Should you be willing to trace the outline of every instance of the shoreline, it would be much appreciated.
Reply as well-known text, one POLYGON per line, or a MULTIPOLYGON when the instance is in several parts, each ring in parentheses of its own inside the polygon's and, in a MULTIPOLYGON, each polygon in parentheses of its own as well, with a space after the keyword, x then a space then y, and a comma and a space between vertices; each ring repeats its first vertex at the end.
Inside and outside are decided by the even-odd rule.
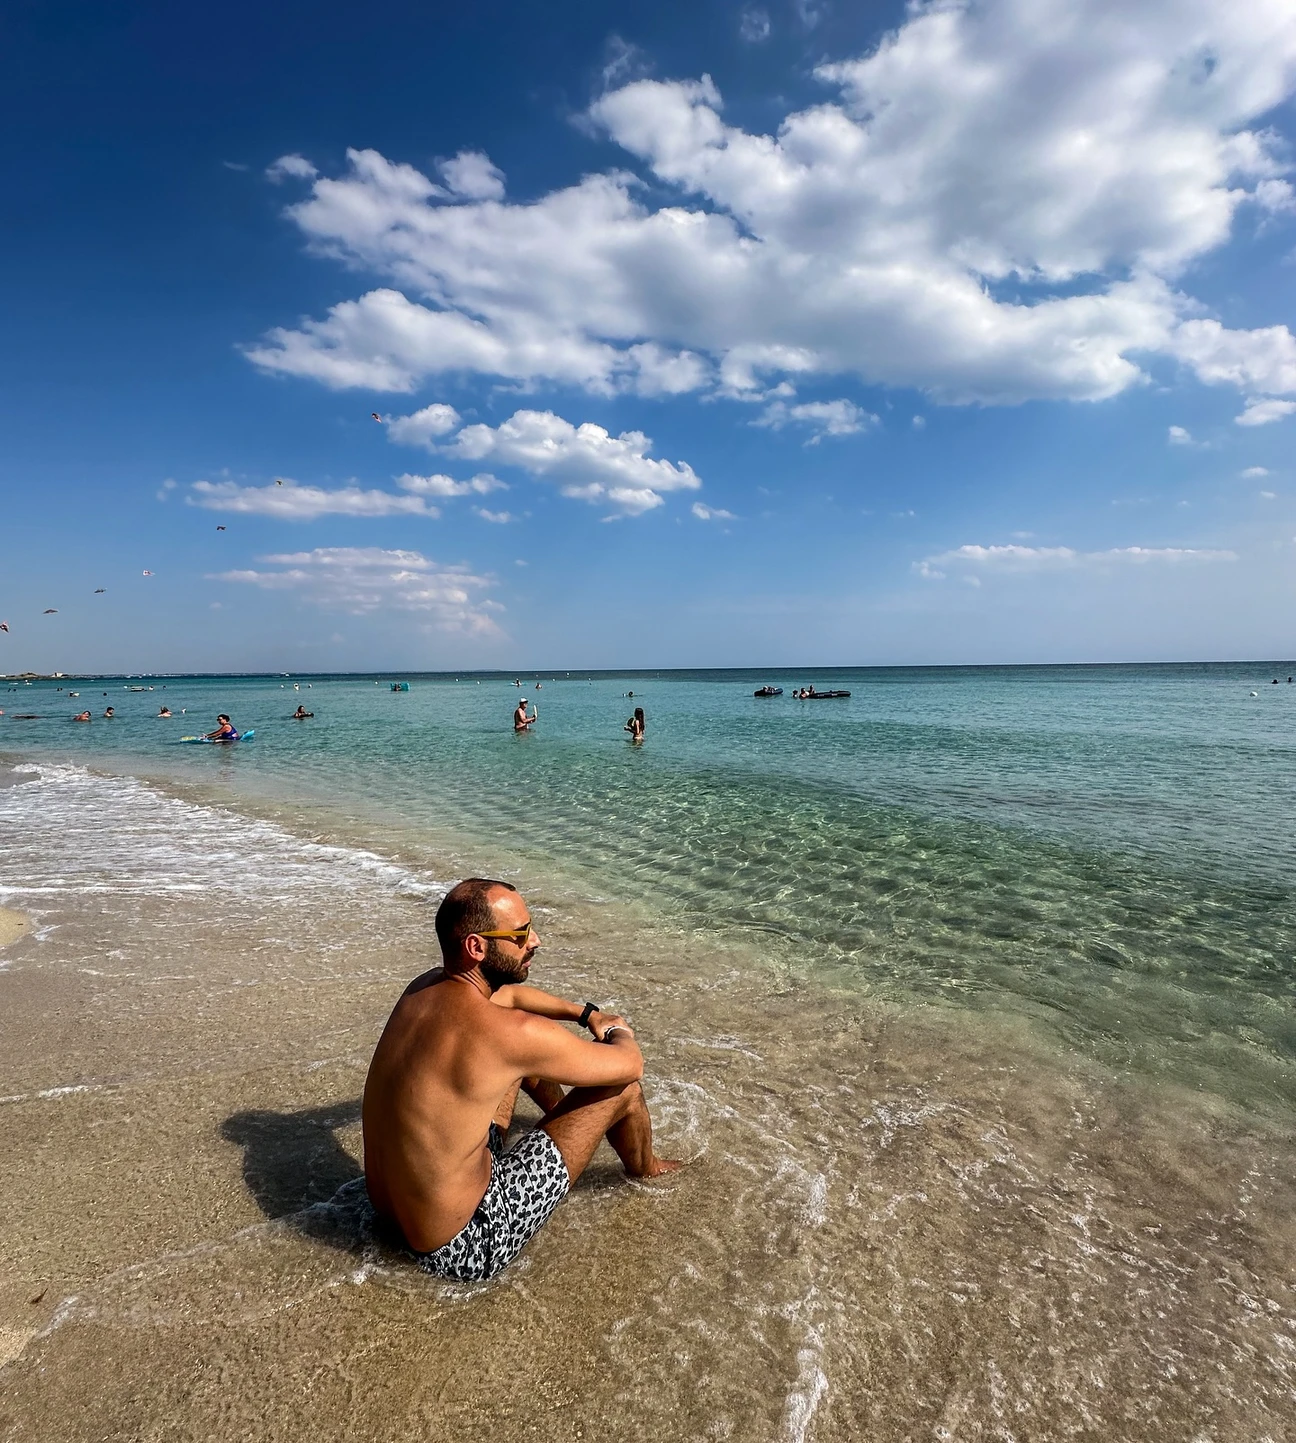
POLYGON ((878 1443, 937 1428, 990 1427, 1005 1407, 1024 1437, 1061 1440, 1087 1420, 1109 1439, 1186 1435, 1209 1415, 1225 1437, 1271 1432, 1289 1394, 1291 1364, 1271 1333, 1293 1329, 1291 1139, 1237 1113, 1055 1051, 1009 1020, 894 1005, 751 962, 751 949, 645 927, 646 914, 532 887, 545 926, 539 985, 613 1002, 635 1019, 650 1062, 649 1096, 662 1144, 694 1160, 668 1188, 629 1184, 602 1158, 512 1269, 484 1288, 437 1284, 359 1233, 344 1187, 359 1174, 358 1096, 373 1039, 402 985, 426 963, 433 883, 375 851, 360 854, 253 819, 206 818, 196 803, 105 785, 80 821, 118 839, 113 890, 69 891, 85 836, 52 862, 63 890, 41 896, 43 942, 2 975, 0 1142, 15 1161, 0 1247, 15 1263, 0 1298, 4 1423, 12 1440, 204 1431, 210 1439, 343 1437, 391 1440, 482 1429, 507 1437, 580 1438, 580 1398, 599 1388, 616 1412, 615 1438, 742 1437, 848 1439, 863 1415, 878 1443), (240 828, 210 886, 158 890, 158 834, 200 859, 220 828, 240 828), (135 832, 150 838, 147 867, 130 871, 135 832))
POLYGON ((32 926, 31 921, 25 912, 0 905, 0 948, 6 947, 29 933, 32 926))

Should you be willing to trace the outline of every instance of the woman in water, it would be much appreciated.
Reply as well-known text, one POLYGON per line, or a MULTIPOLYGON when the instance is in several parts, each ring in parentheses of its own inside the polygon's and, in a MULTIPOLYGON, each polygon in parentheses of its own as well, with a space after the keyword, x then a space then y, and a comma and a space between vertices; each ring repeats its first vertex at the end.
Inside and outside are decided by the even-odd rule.
POLYGON ((229 742, 239 740, 239 733, 233 726, 229 716, 225 714, 218 714, 218 726, 216 730, 206 735, 206 739, 212 741, 229 742))
POLYGON ((312 719, 314 714, 305 710, 303 705, 299 704, 291 719, 312 719))
POLYGON ((629 733, 632 741, 638 743, 643 742, 645 730, 645 715, 642 707, 636 707, 633 716, 628 720, 623 729, 629 733))

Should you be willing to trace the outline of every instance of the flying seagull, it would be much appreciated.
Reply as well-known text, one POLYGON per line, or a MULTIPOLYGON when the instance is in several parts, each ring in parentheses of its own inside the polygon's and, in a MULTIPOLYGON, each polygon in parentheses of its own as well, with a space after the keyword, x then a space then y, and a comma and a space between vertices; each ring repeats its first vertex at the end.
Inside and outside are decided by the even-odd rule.
POLYGON ((283 480, 280 478, 276 478, 276 485, 281 486, 283 485, 283 480))
POLYGON ((218 525, 216 528, 217 531, 226 531, 226 526, 222 525, 218 525))
POLYGON ((381 422, 381 417, 379 413, 373 412, 375 413, 371 413, 371 417, 377 422, 381 422))
POLYGON ((44 610, 43 614, 49 615, 50 614, 58 614, 57 609, 51 608, 44 610))
POLYGON ((9 626, 7 622, 0 621, 0 631, 7 633, 9 632, 9 626))
POLYGON ((149 577, 153 575, 153 571, 146 569, 142 571, 142 576, 149 577))
POLYGON ((106 588, 97 588, 93 594, 104 594, 106 588))

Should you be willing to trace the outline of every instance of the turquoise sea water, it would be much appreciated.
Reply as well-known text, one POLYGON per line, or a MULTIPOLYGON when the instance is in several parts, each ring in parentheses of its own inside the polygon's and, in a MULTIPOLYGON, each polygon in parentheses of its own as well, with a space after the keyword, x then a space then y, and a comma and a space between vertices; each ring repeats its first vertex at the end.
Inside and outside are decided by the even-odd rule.
POLYGON ((367 827, 469 841, 475 854, 646 910, 660 927, 752 942, 755 962, 877 997, 1014 1014, 1053 1040, 1111 1064, 1282 1112, 1296 1105, 1296 1013, 1292 1001, 1296 850, 1296 662, 1245 664, 748 672, 543 673, 542 690, 498 675, 410 676, 408 694, 368 677, 166 678, 40 683, 1 693, 0 750, 197 783, 240 798, 312 801, 367 827), (247 747, 183 747, 179 736, 213 727, 217 710, 258 735, 247 747), (509 717, 520 694, 539 705, 534 733, 514 736, 509 717), (791 691, 806 683, 852 690, 850 700, 796 701, 791 691), (647 709, 647 741, 636 748, 620 729, 636 704, 647 709), (784 696, 757 700, 751 692, 766 682, 784 686, 784 696), (93 710, 92 726, 69 724, 79 705, 93 710), (303 724, 288 719, 299 700, 316 716, 303 724), (178 713, 170 722, 154 717, 162 701, 178 713))

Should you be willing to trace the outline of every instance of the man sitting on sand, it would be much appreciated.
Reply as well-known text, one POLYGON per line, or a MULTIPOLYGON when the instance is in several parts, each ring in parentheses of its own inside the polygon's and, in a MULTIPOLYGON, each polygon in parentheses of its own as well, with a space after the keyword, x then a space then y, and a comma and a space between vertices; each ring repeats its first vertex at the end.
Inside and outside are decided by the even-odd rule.
POLYGON ((654 1155, 650 1116, 641 1089, 643 1057, 624 1019, 523 986, 539 943, 524 898, 508 883, 475 878, 460 882, 444 899, 435 920, 444 965, 412 981, 390 1016, 371 1062, 363 1099, 364 1157, 368 1194, 378 1215, 396 1226, 427 1272, 465 1280, 489 1279, 503 1269, 542 1226, 588 1163, 605 1135, 631 1177, 655 1177, 681 1166, 654 1155), (546 1111, 543 1120, 505 1152, 503 1143, 520 1086, 546 1111), (587 1026, 594 1040, 584 1040, 559 1024, 565 1020, 587 1026))

